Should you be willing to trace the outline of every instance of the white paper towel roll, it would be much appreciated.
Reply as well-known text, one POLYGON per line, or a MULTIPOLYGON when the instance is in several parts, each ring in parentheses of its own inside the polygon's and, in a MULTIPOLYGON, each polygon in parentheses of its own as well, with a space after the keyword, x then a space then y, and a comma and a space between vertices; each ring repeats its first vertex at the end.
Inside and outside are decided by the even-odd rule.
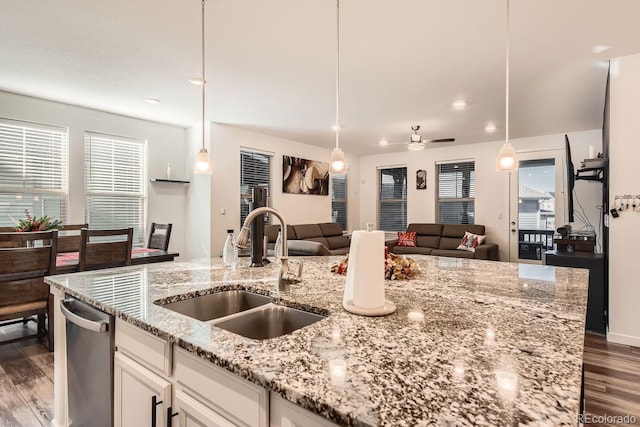
POLYGON ((344 303, 351 301, 353 305, 363 308, 377 308, 385 305, 384 279, 384 231, 368 231, 358 230, 353 232, 350 246, 346 285, 344 297, 344 303))
POLYGON ((593 159, 597 158, 597 154, 596 147, 592 145, 589 148, 589 159, 593 159))

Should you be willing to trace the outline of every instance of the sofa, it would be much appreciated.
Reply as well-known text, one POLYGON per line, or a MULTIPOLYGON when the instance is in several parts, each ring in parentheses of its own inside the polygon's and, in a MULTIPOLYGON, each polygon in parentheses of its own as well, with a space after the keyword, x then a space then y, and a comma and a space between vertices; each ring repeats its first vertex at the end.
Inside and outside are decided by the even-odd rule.
MULTIPOLYGON (((350 240, 347 236, 344 236, 340 225, 334 221, 327 223, 306 224, 294 225, 287 225, 287 240, 289 255, 296 256, 339 255, 344 255, 349 252, 350 240)), ((281 225, 265 225, 265 235, 268 239, 268 248, 271 256, 281 225)))
POLYGON ((466 231, 478 235, 485 235, 485 226, 481 225, 451 224, 423 223, 412 223, 407 228, 407 232, 416 232, 416 247, 398 245, 398 239, 390 240, 386 241, 386 245, 393 254, 421 254, 439 256, 462 258, 471 258, 487 260, 499 260, 499 252, 497 244, 489 243, 483 243, 474 248, 476 252, 458 249, 457 248, 461 243, 466 231))

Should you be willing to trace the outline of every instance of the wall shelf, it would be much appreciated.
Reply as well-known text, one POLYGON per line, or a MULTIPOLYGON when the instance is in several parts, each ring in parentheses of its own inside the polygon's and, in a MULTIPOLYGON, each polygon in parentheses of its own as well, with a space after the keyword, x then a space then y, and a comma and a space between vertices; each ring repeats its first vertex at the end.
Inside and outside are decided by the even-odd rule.
POLYGON ((164 179, 150 179, 150 182, 155 183, 167 183, 184 184, 188 184, 191 182, 189 181, 182 180, 164 179))
POLYGON ((578 169, 575 178, 577 180, 583 180, 604 182, 604 175, 605 167, 598 167, 596 168, 584 168, 578 169))

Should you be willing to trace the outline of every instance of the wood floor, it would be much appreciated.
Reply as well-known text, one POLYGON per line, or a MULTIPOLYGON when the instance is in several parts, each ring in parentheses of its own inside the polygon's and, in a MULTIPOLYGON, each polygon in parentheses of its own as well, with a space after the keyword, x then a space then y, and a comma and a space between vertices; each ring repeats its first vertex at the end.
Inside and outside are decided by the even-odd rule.
MULTIPOLYGON (((12 344, 0 346, 0 427, 32 427, 49 426, 53 415, 53 353, 48 352, 46 341, 40 342, 34 339, 12 344)), ((631 415, 637 417, 636 425, 640 426, 640 348, 609 343, 601 336, 594 334, 587 334, 585 338, 584 363, 585 373, 585 396, 587 413, 597 416, 618 416, 631 415)), ((24 334, 23 325, 13 325, 0 329, 0 340, 24 334)), ((603 426, 611 424, 601 423, 592 426, 603 426)), ((36 325, 30 324, 28 328, 33 329, 36 325)))
MULTIPOLYGON (((52 419, 54 402, 53 393, 53 353, 48 352, 47 340, 40 342, 36 338, 15 343, 0 346, 0 427, 16 427, 49 426, 52 419)), ((36 325, 31 321, 27 326, 20 324, 12 325, 0 328, 0 340, 4 340, 25 335, 25 328, 29 329, 28 333, 33 333, 36 325)))

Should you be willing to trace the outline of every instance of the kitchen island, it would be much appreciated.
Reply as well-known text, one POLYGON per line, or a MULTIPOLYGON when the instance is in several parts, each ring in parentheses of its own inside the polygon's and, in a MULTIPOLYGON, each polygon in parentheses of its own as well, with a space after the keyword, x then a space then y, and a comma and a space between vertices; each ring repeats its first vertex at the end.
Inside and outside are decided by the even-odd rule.
MULTIPOLYGON (((274 296, 277 266, 224 270, 219 259, 155 264, 47 277, 54 294, 64 292, 196 356, 319 416, 340 425, 498 425, 516 424, 576 425, 579 408, 588 277, 587 270, 416 255, 422 273, 410 281, 385 281, 386 297, 397 305, 397 312, 383 317, 363 317, 346 312, 342 307, 345 277, 331 273, 329 268, 343 257, 305 257, 303 283, 291 286, 291 292, 275 297, 273 302, 328 316, 327 318, 286 335, 262 341, 249 339, 164 308, 161 304, 228 289, 241 289, 274 296), (328 365, 331 358, 347 361, 347 375, 343 385, 331 380, 328 365)), ((56 364, 61 358, 59 344, 63 338, 56 336, 56 364)), ((56 404, 56 420, 63 419, 61 406, 56 404)), ((56 333, 65 333, 56 318, 56 333)), ((64 393, 57 384, 55 393, 64 393)))

